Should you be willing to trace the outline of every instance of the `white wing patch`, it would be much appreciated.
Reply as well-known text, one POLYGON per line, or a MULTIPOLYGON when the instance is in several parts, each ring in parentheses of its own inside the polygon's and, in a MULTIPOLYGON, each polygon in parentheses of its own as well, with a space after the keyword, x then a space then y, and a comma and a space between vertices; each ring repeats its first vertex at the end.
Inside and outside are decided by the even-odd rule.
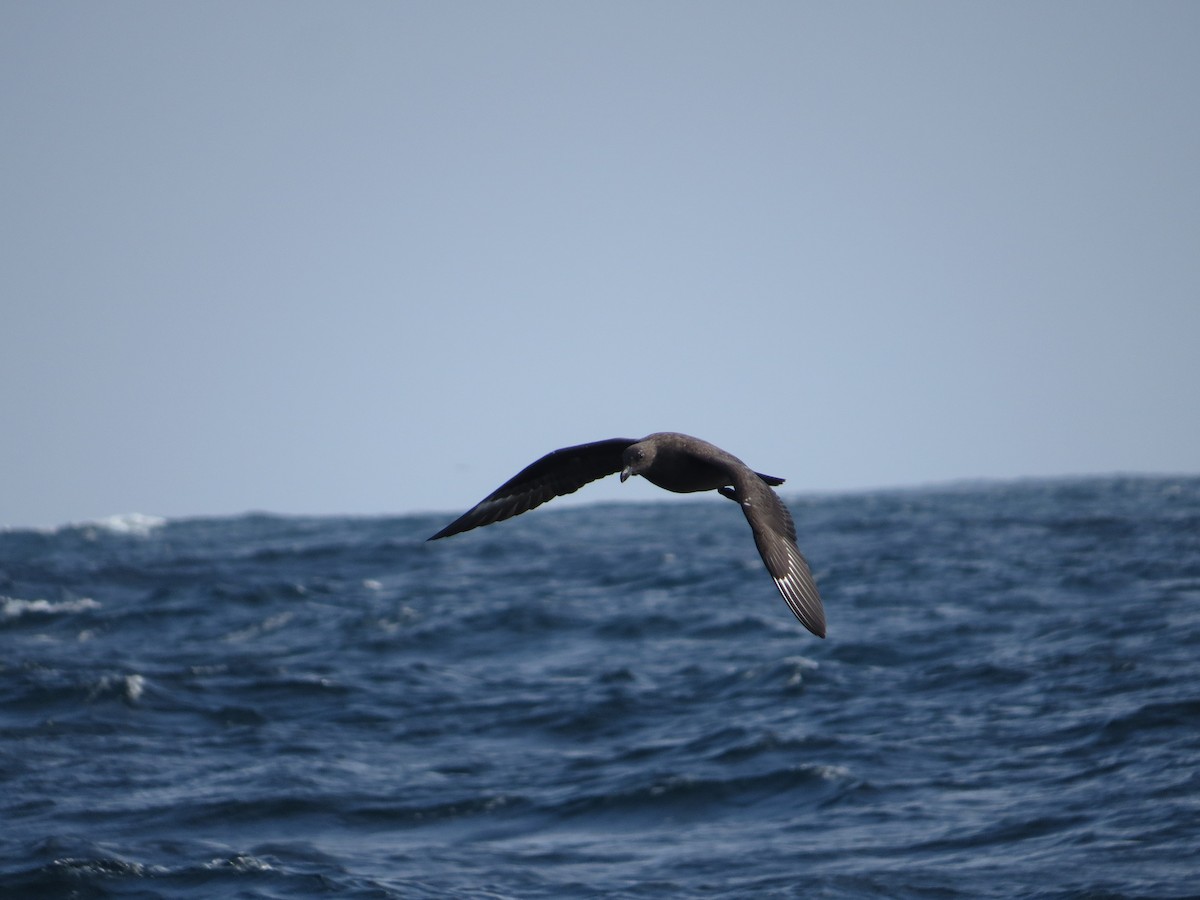
POLYGON ((788 547, 788 570, 786 574, 773 580, 781 594, 797 618, 810 630, 821 637, 825 636, 825 618, 822 604, 810 571, 803 557, 788 547))

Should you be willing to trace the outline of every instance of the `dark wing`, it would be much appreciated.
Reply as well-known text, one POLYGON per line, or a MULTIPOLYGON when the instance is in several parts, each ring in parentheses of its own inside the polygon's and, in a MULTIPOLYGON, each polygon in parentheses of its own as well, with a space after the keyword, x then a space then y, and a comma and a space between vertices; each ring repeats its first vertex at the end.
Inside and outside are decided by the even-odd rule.
POLYGON ((826 622, 822 602, 807 562, 797 547, 795 527, 790 513, 779 497, 758 478, 738 478, 736 486, 738 500, 751 527, 760 554, 780 593, 800 622, 818 637, 824 638, 826 634, 826 622))
POLYGON ((528 466, 494 491, 463 515, 427 540, 435 540, 510 518, 530 510, 555 497, 571 493, 593 481, 619 471, 623 466, 622 457, 625 449, 637 441, 618 438, 564 448, 550 453, 528 466))

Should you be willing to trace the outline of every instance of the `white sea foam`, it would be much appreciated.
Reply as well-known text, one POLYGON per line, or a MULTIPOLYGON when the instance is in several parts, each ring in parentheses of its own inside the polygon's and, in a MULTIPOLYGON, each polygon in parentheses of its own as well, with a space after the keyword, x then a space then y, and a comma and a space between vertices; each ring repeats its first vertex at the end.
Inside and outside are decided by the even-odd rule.
POLYGON ((166 518, 134 512, 133 513, 119 514, 106 517, 91 522, 83 523, 85 527, 89 527, 107 531, 116 534, 124 534, 141 537, 147 536, 156 529, 162 527, 166 522, 166 518))
POLYGON ((0 595, 0 615, 4 618, 16 618, 29 614, 54 615, 79 612, 99 608, 100 604, 91 598, 83 597, 57 601, 52 601, 40 598, 31 600, 9 597, 0 595))
POLYGON ((88 696, 88 701, 94 701, 99 698, 116 694, 131 703, 136 703, 143 695, 146 685, 146 679, 142 675, 136 673, 127 675, 103 675, 92 687, 88 696))
POLYGON ((803 768, 816 774, 822 779, 826 781, 840 781, 851 777, 852 773, 848 767, 841 765, 830 765, 817 764, 813 765, 805 766, 803 768))
POLYGON ((51 527, 0 525, 0 532, 17 532, 22 531, 50 535, 73 531, 82 531, 90 537, 101 531, 111 533, 145 537, 166 523, 166 518, 134 512, 113 515, 94 520, 77 521, 51 527))
POLYGON ((138 701, 144 692, 145 684, 145 678, 139 674, 132 674, 124 677, 124 691, 125 695, 129 701, 134 702, 138 701))
POLYGON ((265 633, 276 630, 286 625, 294 616, 293 611, 286 611, 270 617, 260 622, 228 634, 224 638, 227 642, 238 643, 251 640, 265 633))
POLYGON ((232 857, 224 858, 215 858, 204 866, 209 869, 220 869, 231 868, 238 872, 256 872, 273 871, 274 867, 267 861, 250 855, 239 854, 232 857))

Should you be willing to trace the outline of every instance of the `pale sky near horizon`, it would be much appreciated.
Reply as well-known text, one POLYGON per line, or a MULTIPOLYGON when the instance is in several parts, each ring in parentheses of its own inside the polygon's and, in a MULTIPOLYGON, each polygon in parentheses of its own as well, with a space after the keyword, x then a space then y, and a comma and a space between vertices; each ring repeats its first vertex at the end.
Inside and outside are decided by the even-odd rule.
MULTIPOLYGON (((460 512, 545 451, 582 441, 676 429, 712 440, 798 493, 987 478, 1123 472, 1200 472, 1200 4, 1191 2, 289 3, 0 2, 0 417, 0 526, 44 526, 134 511, 150 514, 460 512)), ((580 493, 581 500, 659 497, 652 486, 611 482, 580 493)))

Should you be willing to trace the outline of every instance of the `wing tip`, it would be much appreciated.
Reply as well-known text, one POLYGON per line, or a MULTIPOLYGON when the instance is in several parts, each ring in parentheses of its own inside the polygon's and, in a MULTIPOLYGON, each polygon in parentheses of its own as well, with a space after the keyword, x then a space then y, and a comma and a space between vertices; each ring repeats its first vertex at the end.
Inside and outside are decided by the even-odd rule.
POLYGON ((452 522, 444 527, 436 533, 426 539, 426 542, 430 542, 451 536, 459 533, 467 529, 460 527, 462 519, 461 518, 452 522))
POLYGON ((821 639, 825 639, 827 632, 825 619, 822 610, 820 615, 815 615, 810 611, 806 610, 802 611, 793 606, 792 610, 796 617, 805 628, 815 636, 821 639))
POLYGON ((786 575, 774 579, 777 588, 790 609, 803 626, 820 639, 826 638, 826 620, 822 600, 810 575, 806 576, 792 568, 786 575))

